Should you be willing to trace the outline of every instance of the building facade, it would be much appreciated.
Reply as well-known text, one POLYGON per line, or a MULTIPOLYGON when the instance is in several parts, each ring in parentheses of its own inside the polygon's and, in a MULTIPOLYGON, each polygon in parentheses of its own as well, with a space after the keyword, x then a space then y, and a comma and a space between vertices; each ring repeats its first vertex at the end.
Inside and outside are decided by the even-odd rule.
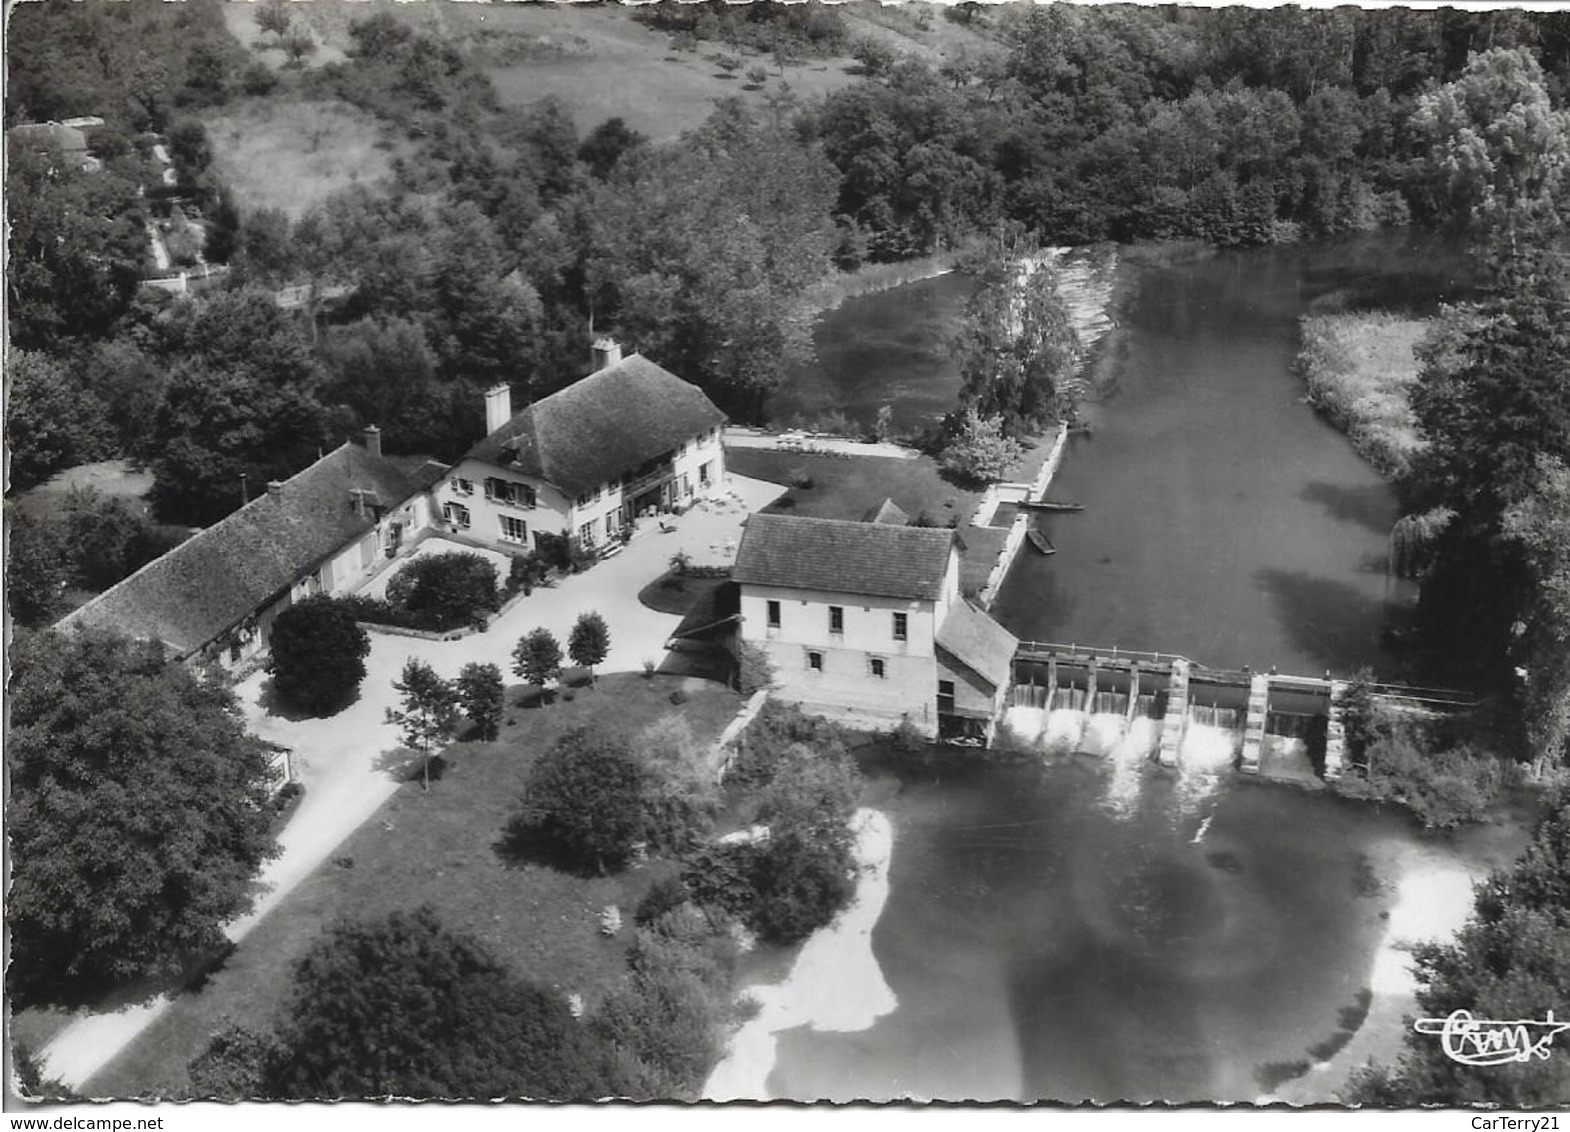
POLYGON ((636 354, 623 359, 616 344, 601 340, 595 348, 597 370, 571 386, 513 415, 508 387, 500 385, 486 394, 487 435, 457 462, 436 490, 437 508, 447 529, 507 551, 537 549, 541 533, 576 539, 587 550, 603 549, 620 542, 627 528, 638 519, 681 508, 724 489, 726 479, 722 438, 725 415, 697 388, 636 354))
POLYGON ((962 597, 959 587, 959 556, 951 530, 758 514, 748 518, 732 577, 739 589, 741 640, 763 648, 774 668, 775 694, 808 710, 856 725, 883 728, 906 721, 930 737, 990 736, 1005 697, 1016 639, 962 597))

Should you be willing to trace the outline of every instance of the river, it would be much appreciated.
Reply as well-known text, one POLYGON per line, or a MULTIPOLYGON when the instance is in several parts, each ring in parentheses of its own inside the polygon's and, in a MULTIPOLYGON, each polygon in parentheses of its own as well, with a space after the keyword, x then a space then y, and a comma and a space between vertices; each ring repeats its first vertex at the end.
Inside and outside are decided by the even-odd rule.
MULTIPOLYGON (((1388 917, 1418 880, 1447 896, 1437 930, 1464 915, 1468 878, 1508 859, 1520 842, 1502 826, 1443 841, 1420 838, 1400 818, 1325 796, 1193 767, 1171 776, 1136 758, 1042 758, 1011 764, 927 766, 870 756, 868 804, 888 814, 894 834, 887 900, 869 940, 890 1004, 852 1033, 801 1024, 778 1035, 768 1095, 798 1099, 1251 1100, 1283 1090, 1300 1099, 1331 1100, 1346 1057, 1368 1055, 1358 1036, 1370 1011, 1396 1029, 1406 983, 1388 917)), ((1347 300, 1425 308, 1458 293, 1463 264, 1457 249, 1433 237, 1400 233, 1223 254, 1137 269, 1105 369, 1116 385, 1092 412, 1093 434, 1075 439, 1051 493, 1086 510, 1052 518, 1053 558, 1022 554, 993 613, 1021 637, 1183 652, 1208 665, 1269 665, 1310 674, 1371 664, 1389 670, 1379 633, 1390 600, 1383 572, 1385 534, 1397 513, 1391 491, 1305 403, 1291 368, 1299 315, 1347 300)), ((857 414, 889 397, 914 417, 949 409, 958 380, 937 344, 968 291, 951 277, 856 300, 819 325, 822 372, 808 399, 857 414), (857 321, 872 328, 858 346, 857 321)), ((759 977, 780 977, 782 957, 760 958, 759 977)))

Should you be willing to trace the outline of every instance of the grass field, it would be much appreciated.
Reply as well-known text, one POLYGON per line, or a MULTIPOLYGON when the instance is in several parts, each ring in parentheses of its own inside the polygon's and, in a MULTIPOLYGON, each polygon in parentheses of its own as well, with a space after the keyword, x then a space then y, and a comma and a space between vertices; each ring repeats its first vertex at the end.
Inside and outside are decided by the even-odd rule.
POLYGON ((234 103, 204 120, 214 155, 214 165, 221 179, 232 188, 243 210, 278 207, 295 219, 332 193, 359 182, 371 187, 389 175, 393 156, 408 147, 371 116, 346 103, 309 101, 271 96, 234 103))
POLYGON ((197 990, 187 992, 125 1052, 85 1085, 89 1096, 125 1096, 168 1091, 186 1083, 186 1064, 226 1020, 257 1027, 268 1025, 286 997, 294 964, 334 919, 378 916, 429 902, 449 928, 473 934, 507 967, 562 994, 581 993, 591 1007, 624 977, 633 908, 647 887, 673 867, 661 860, 611 876, 582 879, 540 865, 509 863, 497 849, 532 763, 563 731, 602 716, 635 729, 674 711, 687 718, 699 743, 712 742, 741 705, 741 698, 721 685, 667 677, 616 674, 548 708, 511 709, 499 742, 457 744, 445 774, 424 794, 417 780, 408 783, 248 935, 236 952, 197 990), (626 924, 616 939, 599 934, 599 912, 608 903, 622 908, 626 924), (679 686, 690 698, 677 708, 667 698, 679 686))
POLYGON ((1410 403, 1410 390, 1419 372, 1414 349, 1428 329, 1428 321, 1381 312, 1317 315, 1302 319, 1302 343, 1296 365, 1306 384, 1308 399, 1349 435, 1359 453, 1385 475, 1400 476, 1424 445, 1410 403))

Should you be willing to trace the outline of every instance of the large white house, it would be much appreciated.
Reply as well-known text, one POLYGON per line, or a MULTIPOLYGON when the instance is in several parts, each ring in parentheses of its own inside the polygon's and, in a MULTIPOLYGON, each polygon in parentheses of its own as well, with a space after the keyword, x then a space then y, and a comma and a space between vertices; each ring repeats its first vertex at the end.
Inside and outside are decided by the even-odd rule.
POLYGON ((886 726, 907 720, 927 735, 990 737, 1007 691, 1017 639, 960 595, 958 550, 951 530, 755 513, 747 521, 732 576, 740 591, 740 640, 762 646, 774 666, 776 695, 810 711, 859 725, 886 726))
POLYGON ((486 437, 469 450, 437 487, 436 499, 447 529, 507 551, 536 548, 541 532, 575 538, 587 549, 601 548, 618 540, 632 519, 678 508, 723 489, 725 473, 721 431, 726 419, 701 390, 637 354, 624 358, 617 345, 603 339, 595 345, 596 372, 514 414, 506 384, 486 393, 486 437))

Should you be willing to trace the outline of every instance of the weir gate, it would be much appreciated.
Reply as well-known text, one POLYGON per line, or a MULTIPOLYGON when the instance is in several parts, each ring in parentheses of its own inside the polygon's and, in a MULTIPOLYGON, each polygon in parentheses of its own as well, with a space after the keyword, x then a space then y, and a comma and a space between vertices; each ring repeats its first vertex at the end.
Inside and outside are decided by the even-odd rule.
MULTIPOLYGON (((1149 755, 1168 768, 1190 760, 1213 766, 1237 765, 1244 773, 1334 779, 1341 775, 1346 758, 1342 702, 1350 682, 1327 673, 1320 677, 1210 668, 1177 654, 1023 640, 1015 653, 1006 725, 1022 738, 1085 754, 1149 755)), ((1478 698, 1462 691, 1393 684, 1371 684, 1374 699, 1411 710, 1458 713, 1478 706, 1478 698)))

